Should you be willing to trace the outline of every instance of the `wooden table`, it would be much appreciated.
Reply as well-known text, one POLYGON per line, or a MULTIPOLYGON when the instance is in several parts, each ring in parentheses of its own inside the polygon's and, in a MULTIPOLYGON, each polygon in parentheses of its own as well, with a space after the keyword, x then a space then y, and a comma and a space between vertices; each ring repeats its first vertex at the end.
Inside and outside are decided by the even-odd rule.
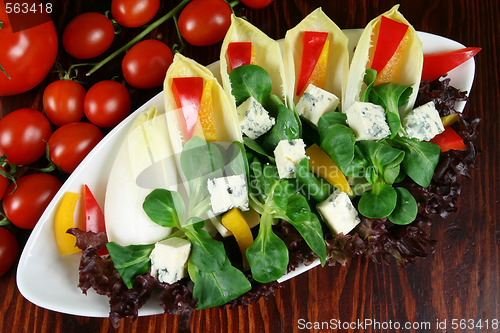
MULTIPOLYGON (((471 118, 482 117, 478 144, 482 152, 471 178, 464 178, 458 212, 447 220, 436 220, 431 227, 431 236, 438 241, 435 253, 426 258, 405 267, 377 264, 364 258, 356 258, 343 267, 318 267, 287 282, 269 300, 261 299, 256 305, 232 310, 211 309, 193 312, 191 326, 192 332, 296 332, 315 323, 352 322, 371 320, 382 325, 382 331, 392 332, 390 324, 407 322, 417 325, 432 324, 432 332, 438 332, 437 324, 446 321, 447 332, 460 331, 451 329, 452 321, 471 320, 484 326, 463 330, 470 332, 493 332, 492 322, 500 320, 500 215, 499 202, 500 182, 499 165, 499 66, 498 27, 500 8, 498 0, 448 0, 402 0, 400 10, 416 29, 451 38, 469 46, 479 46, 484 48, 476 58, 476 79, 465 110, 471 118)), ((361 28, 374 17, 390 8, 396 2, 390 1, 276 0, 270 7, 258 10, 244 9, 243 14, 272 38, 283 38, 287 29, 292 27, 319 5, 342 28, 361 28)), ((16 287, 16 268, 0 278, 0 332, 92 332, 113 330, 107 318, 89 318, 66 315, 41 308, 25 300, 16 287)), ((60 37, 66 23, 78 13, 94 10, 103 12, 109 8, 109 1, 91 0, 52 0, 55 9, 53 16, 60 37)), ((179 323, 178 318, 168 315, 141 317, 134 323, 123 319, 119 332, 151 331, 176 332, 179 323)), ((31 107, 42 110, 41 98, 44 87, 55 78, 52 74, 34 89, 22 95, 0 98, 1 115, 22 107, 31 107)), ((187 47, 184 53, 206 65, 218 59, 220 44, 212 47, 187 47)), ((177 41, 171 20, 154 31, 153 35, 161 34, 169 46, 177 41)), ((87 85, 120 72, 119 67, 120 61, 116 61, 86 81, 87 85)), ((135 106, 139 106, 159 90, 133 91, 132 96, 135 106)), ((113 48, 124 44, 136 31, 125 29, 115 40, 113 48)), ((58 59, 66 67, 71 60, 60 48, 58 59)), ((173 6, 171 1, 162 1, 160 11, 165 12, 173 6)), ((22 244, 28 234, 20 232, 18 236, 22 244)), ((372 326, 365 327, 366 332, 379 331, 372 326)), ((313 328, 314 332, 327 331, 313 328)), ((360 329, 348 329, 353 333, 360 329)))

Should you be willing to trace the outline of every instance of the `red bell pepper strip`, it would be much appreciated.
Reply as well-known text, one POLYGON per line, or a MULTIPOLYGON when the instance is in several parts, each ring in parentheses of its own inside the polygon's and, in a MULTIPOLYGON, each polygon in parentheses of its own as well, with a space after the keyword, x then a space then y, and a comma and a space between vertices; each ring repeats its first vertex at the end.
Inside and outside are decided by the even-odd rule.
POLYGON ((203 91, 203 77, 182 77, 180 78, 173 78, 172 85, 172 91, 178 108, 182 110, 184 132, 187 140, 189 140, 192 136, 198 119, 198 115, 203 91))
POLYGON ((474 56, 482 49, 478 47, 468 47, 461 49, 424 55, 423 67, 421 79, 422 81, 427 80, 432 81, 447 73, 474 56))
POLYGON ((464 143, 462 138, 449 126, 445 126, 445 131, 435 136, 431 141, 432 143, 436 144, 441 147, 441 152, 445 152, 449 150, 464 150, 466 147, 464 143))
POLYGON ((227 53, 230 70, 234 69, 241 66, 251 64, 252 50, 252 42, 233 42, 228 45, 227 53))
POLYGON ((300 96, 305 89, 306 88, 306 84, 313 71, 320 56, 323 48, 328 36, 328 32, 305 31, 303 37, 303 45, 301 65, 299 77, 297 84, 296 96, 300 96))
POLYGON ((379 73, 382 71, 394 54, 405 35, 408 29, 408 25, 396 21, 382 15, 381 19, 379 32, 375 50, 372 62, 371 68, 375 70, 379 73))
MULTIPOLYGON (((83 185, 83 192, 85 220, 85 231, 89 232, 89 231, 97 233, 103 232, 106 233, 105 220, 103 212, 91 191, 87 185, 83 185)), ((100 255, 104 255, 108 254, 107 248, 105 247, 97 252, 100 255)))

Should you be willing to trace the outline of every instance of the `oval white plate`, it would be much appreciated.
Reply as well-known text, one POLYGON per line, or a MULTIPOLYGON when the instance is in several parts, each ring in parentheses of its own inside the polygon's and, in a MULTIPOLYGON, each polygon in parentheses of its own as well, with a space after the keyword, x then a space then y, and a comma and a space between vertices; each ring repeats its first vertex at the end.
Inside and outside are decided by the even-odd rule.
MULTIPOLYGON (((109 133, 91 152, 65 182, 53 199, 41 217, 28 240, 21 256, 17 272, 17 284, 20 292, 29 301, 43 308, 63 313, 93 317, 107 317, 109 313, 108 297, 96 294, 92 289, 85 296, 78 287, 78 271, 80 254, 61 256, 57 249, 53 233, 53 220, 55 209, 60 199, 65 192, 81 192, 82 184, 87 184, 92 190, 98 202, 103 203, 109 171, 117 151, 135 117, 146 108, 153 105, 160 109, 164 107, 163 95, 160 93, 129 116, 109 133)), ((455 41, 428 33, 418 32, 423 44, 424 54, 428 53, 458 49, 465 46, 455 41)), ((474 59, 471 59, 449 73, 452 85, 461 90, 470 91, 473 82, 475 69, 474 59)), ((151 300, 138 311, 140 316, 164 313, 158 302, 151 300)), ((286 275, 278 281, 282 282, 318 265, 318 261, 311 265, 302 267, 286 275)), ((352 49, 360 35, 360 29, 344 30, 349 38, 352 49)), ((466 102, 456 105, 457 110, 462 111, 466 102)), ((211 67, 218 77, 218 63, 211 67)))

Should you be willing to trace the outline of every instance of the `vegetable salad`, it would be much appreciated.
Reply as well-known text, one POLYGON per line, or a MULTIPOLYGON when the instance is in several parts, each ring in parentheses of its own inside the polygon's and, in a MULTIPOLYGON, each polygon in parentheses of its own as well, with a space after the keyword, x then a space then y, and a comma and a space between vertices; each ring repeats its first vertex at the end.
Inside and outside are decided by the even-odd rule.
MULTIPOLYGON (((446 117, 437 97, 423 97, 422 91, 430 82, 420 82, 424 60, 420 41, 413 28, 395 7, 368 23, 349 62, 346 36, 319 8, 286 34, 284 46, 269 38, 249 23, 234 16, 221 50, 220 73, 213 73, 190 59, 177 54, 167 73, 164 86, 165 110, 148 109, 138 116, 113 165, 103 214, 98 214, 89 187, 85 188, 86 203, 93 209, 94 230, 70 229, 83 253, 79 285, 85 293, 91 287, 110 297, 111 318, 116 326, 121 317, 137 317, 137 310, 155 288, 163 289, 163 304, 166 311, 177 314, 227 304, 247 304, 241 300, 266 295, 264 288, 273 290, 278 279, 301 264, 319 260, 320 265, 342 263, 363 252, 374 259, 378 248, 399 248, 391 252, 397 260, 404 263, 431 252, 434 246, 421 228, 422 214, 419 210, 434 190, 437 171, 449 172, 439 168, 445 151, 467 151, 472 136, 470 126, 458 114, 453 121, 446 117), (157 188, 147 189, 137 184, 142 172, 152 168, 160 175, 157 188), (96 281, 98 276, 110 276, 122 286, 117 293, 96 281), (134 295, 138 302, 131 309, 126 306, 125 295, 134 295), (393 228, 406 228, 399 240, 389 234, 393 228), (448 142, 449 128, 457 135, 461 145, 448 142)), ((69 224, 57 221, 56 238, 62 239, 61 254, 73 252, 61 235, 69 224)), ((68 215, 77 197, 70 194, 59 215, 68 215)), ((435 91, 453 91, 445 79, 435 91)), ((448 97, 457 102, 463 95, 448 97)))

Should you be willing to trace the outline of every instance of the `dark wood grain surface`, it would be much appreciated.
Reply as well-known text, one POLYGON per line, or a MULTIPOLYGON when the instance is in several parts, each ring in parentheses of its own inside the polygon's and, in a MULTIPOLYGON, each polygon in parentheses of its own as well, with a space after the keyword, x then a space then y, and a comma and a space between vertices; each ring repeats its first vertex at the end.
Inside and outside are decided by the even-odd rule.
MULTIPOLYGON (((419 0, 401 1, 400 10, 416 29, 451 38, 467 46, 479 46, 484 48, 476 58, 476 73, 474 85, 465 111, 471 118, 482 117, 478 142, 481 152, 471 178, 464 178, 458 212, 448 219, 434 221, 431 228, 431 236, 438 241, 435 253, 405 267, 377 264, 364 258, 356 258, 343 267, 318 267, 283 284, 273 297, 246 308, 194 311, 190 326, 193 332, 299 332, 303 322, 330 322, 334 320, 349 322, 371 320, 388 325, 395 322, 430 323, 432 330, 378 330, 371 326, 365 327, 365 331, 413 332, 493 332, 492 322, 500 320, 500 226, 499 119, 500 109, 498 28, 500 24, 500 2, 496 0, 419 0), (452 320, 483 322, 483 328, 451 329, 452 320), (438 330, 435 323, 447 320, 447 330, 438 330)), ((361 28, 372 18, 389 9, 396 1, 313 0, 276 0, 270 7, 258 10, 245 9, 242 14, 272 38, 283 38, 287 29, 291 28, 319 5, 342 28, 361 28)), ((41 308, 24 299, 16 288, 15 267, 0 279, 0 332, 93 332, 114 331, 107 318, 90 318, 66 315, 41 308)), ((65 24, 79 13, 90 11, 104 11, 109 9, 110 0, 52 0, 55 10, 52 16, 60 37, 65 24)), ((141 317, 135 322, 123 320, 118 332, 174 332, 178 330, 179 318, 168 315, 141 317)), ((21 107, 31 107, 42 110, 41 98, 44 87, 56 77, 52 74, 38 86, 25 94, 0 98, 1 116, 21 107)), ((204 64, 208 64, 218 59, 220 44, 210 47, 187 46, 185 54, 204 64)), ((120 62, 116 60, 86 81, 88 87, 94 82, 120 73, 120 62)), ((170 20, 151 34, 160 37, 170 45, 177 42, 174 26, 170 20)), ((160 90, 132 91, 133 106, 139 106, 160 90)), ((125 44, 138 30, 126 29, 114 40, 113 48, 125 44)), ((67 67, 72 61, 61 48, 57 60, 67 67)), ((174 1, 162 0, 160 11, 164 13, 174 6, 174 1)), ((28 236, 28 232, 18 232, 18 238, 22 244, 28 236)), ((315 332, 328 330, 310 329, 315 332)))

